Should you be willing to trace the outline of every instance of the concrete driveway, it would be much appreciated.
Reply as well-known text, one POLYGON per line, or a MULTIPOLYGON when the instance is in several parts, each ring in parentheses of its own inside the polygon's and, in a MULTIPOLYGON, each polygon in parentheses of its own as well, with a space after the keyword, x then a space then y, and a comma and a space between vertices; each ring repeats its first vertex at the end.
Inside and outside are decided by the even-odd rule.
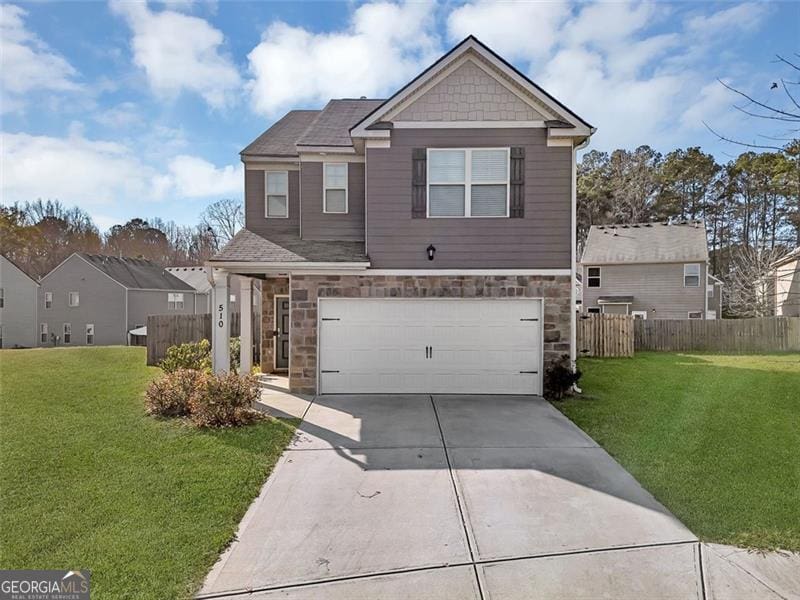
POLYGON ((308 407, 297 435, 242 522, 237 540, 208 575, 201 597, 295 598, 338 599, 411 597, 475 599, 592 598, 704 598, 700 548, 694 535, 650 495, 596 443, 544 400, 526 396, 319 396, 308 407))

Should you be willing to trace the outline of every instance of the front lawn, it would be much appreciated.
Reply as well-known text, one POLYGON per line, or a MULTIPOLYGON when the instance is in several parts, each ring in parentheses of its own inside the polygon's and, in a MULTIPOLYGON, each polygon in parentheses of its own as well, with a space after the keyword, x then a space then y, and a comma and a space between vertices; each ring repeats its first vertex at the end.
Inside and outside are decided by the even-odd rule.
POLYGON ((750 356, 671 353, 638 353, 634 359, 581 359, 578 364, 585 376, 579 381, 585 396, 554 404, 606 449, 698 536, 710 541, 762 548, 781 548, 800 551, 800 354, 783 354, 750 356))
POLYGON ((92 598, 179 598, 191 596, 234 533, 238 523, 294 431, 295 424, 271 419, 245 428, 216 431, 197 430, 175 421, 158 420, 144 415, 142 393, 148 381, 159 373, 157 369, 146 367, 144 348, 100 347, 0 351, 0 568, 91 569, 92 598))

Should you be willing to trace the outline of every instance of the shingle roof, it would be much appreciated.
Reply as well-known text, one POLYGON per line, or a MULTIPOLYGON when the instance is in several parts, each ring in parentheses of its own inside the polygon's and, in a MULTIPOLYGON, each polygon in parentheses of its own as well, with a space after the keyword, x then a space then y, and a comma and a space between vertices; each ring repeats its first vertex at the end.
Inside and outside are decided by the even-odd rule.
POLYGON ((169 273, 182 280, 200 293, 205 293, 211 290, 211 285, 208 279, 205 267, 190 266, 188 267, 166 267, 165 270, 169 273))
POLYGON ((302 134, 322 111, 318 110, 292 110, 279 120, 241 151, 242 156, 280 156, 293 157, 297 156, 295 144, 302 134))
POLYGON ((297 140, 297 145, 304 146, 352 146, 352 140, 349 133, 350 128, 360 121, 377 107, 384 103, 384 100, 372 99, 334 99, 329 102, 305 131, 297 140))
POLYGON ((707 261, 708 255, 705 225, 701 220, 668 225, 663 223, 643 223, 627 225, 591 226, 581 261, 584 265, 624 263, 645 263, 707 261))
POLYGON ((168 272, 158 265, 146 259, 119 257, 81 253, 76 253, 82 258, 113 279, 124 286, 131 289, 153 289, 194 291, 191 286, 168 272))
POLYGON ((221 251, 211 258, 211 262, 303 263, 310 262, 369 262, 364 252, 365 246, 363 242, 327 241, 302 240, 296 237, 275 236, 270 240, 243 228, 234 237, 221 251))

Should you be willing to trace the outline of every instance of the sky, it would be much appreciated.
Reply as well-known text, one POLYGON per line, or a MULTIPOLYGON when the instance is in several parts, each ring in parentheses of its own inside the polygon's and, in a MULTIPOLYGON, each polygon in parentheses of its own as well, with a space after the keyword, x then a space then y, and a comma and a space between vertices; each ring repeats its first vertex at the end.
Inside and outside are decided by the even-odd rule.
POLYGON ((332 97, 388 97, 467 35, 475 35, 598 129, 589 148, 606 151, 648 144, 664 153, 678 147, 699 146, 725 162, 742 150, 718 140, 703 123, 737 139, 759 143, 766 126, 734 109, 739 99, 717 79, 778 105, 785 99, 770 83, 799 76, 774 58, 800 52, 800 2, 576 2, 564 0, 541 2, 504 2, 480 0, 465 2, 286 2, 200 1, 136 2, 113 0, 106 2, 33 2, 0 4, 0 201, 4 204, 47 198, 86 209, 102 231, 135 216, 195 224, 202 209, 215 199, 243 197, 243 174, 238 152, 291 108, 320 108, 332 97))

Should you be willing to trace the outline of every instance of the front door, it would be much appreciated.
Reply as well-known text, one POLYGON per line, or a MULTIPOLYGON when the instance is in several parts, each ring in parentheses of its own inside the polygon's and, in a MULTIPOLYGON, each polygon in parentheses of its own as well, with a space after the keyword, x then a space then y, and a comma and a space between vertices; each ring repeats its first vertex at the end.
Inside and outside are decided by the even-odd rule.
POLYGON ((289 363, 289 324, 290 318, 289 303, 289 299, 284 297, 276 297, 276 321, 275 354, 275 369, 288 369, 289 363))

